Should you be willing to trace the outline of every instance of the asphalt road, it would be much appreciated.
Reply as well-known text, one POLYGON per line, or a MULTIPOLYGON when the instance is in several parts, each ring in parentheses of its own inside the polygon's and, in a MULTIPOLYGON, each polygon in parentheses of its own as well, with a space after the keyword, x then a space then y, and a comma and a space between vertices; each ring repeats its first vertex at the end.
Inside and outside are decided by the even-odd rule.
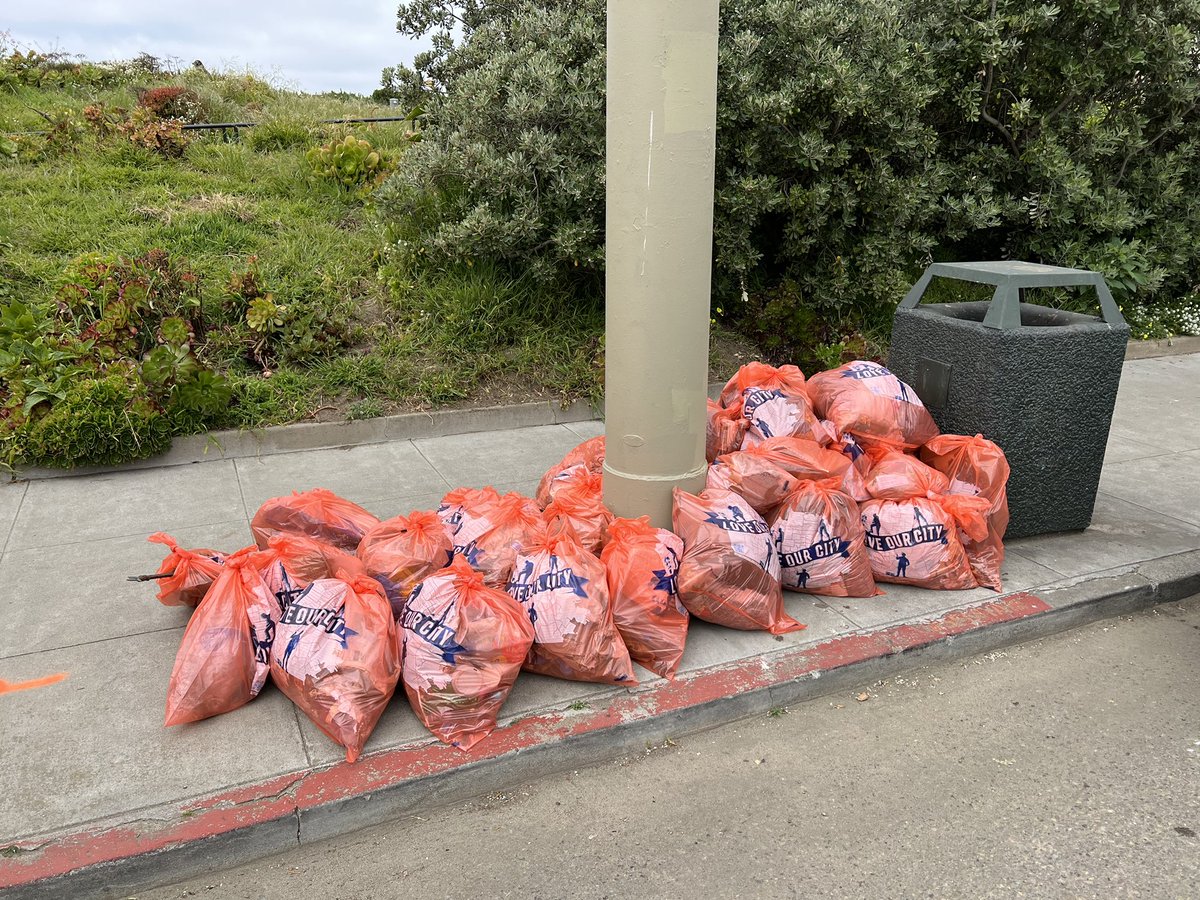
POLYGON ((574 772, 456 807, 435 810, 245 867, 139 896, 161 900, 189 896, 339 900, 367 898, 890 897, 1198 897, 1200 885, 1200 598, 964 661, 937 666, 649 749, 645 754, 574 772))

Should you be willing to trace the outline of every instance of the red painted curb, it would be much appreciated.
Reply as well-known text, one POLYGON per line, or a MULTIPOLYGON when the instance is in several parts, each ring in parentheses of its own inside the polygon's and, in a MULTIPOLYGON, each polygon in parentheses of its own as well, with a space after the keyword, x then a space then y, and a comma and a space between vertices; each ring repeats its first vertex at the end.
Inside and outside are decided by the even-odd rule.
POLYGON ((807 647, 753 658, 693 673, 644 691, 616 696, 606 709, 580 712, 552 711, 528 716, 498 730, 466 753, 434 740, 386 750, 347 764, 283 776, 178 805, 178 818, 157 828, 146 824, 82 830, 40 842, 17 842, 1 849, 9 858, 0 860, 0 889, 27 884, 96 865, 115 862, 285 818, 321 806, 542 745, 560 742, 615 726, 636 722, 861 662, 927 646, 966 633, 1045 612, 1051 606, 1030 593, 1017 593, 920 623, 900 625, 832 639, 807 647))

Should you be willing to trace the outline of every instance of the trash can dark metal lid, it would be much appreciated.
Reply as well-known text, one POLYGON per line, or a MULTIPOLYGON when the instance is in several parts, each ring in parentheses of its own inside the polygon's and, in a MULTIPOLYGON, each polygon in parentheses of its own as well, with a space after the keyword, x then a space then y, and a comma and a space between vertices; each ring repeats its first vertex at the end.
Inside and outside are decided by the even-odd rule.
POLYGON ((1031 288, 1090 286, 1095 288, 1104 322, 1110 325, 1124 325, 1125 321, 1102 275, 1093 271, 1020 261, 980 261, 976 262, 936 263, 929 266, 899 305, 900 310, 917 307, 934 276, 996 286, 992 301, 982 324, 988 327, 1006 330, 1021 328, 1021 291, 1031 288))

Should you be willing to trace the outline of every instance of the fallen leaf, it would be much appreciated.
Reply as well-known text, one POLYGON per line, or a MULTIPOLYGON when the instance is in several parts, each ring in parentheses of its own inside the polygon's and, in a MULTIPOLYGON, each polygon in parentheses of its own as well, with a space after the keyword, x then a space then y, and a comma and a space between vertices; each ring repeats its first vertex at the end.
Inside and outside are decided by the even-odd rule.
POLYGON ((867 692, 861 692, 855 696, 855 699, 860 702, 864 702, 870 700, 870 694, 867 692))

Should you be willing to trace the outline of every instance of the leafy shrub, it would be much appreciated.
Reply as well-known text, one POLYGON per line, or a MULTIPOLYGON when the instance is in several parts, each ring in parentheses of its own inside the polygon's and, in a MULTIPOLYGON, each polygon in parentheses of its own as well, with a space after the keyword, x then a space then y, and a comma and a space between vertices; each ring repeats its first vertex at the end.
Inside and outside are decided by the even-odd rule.
POLYGON ((42 53, 29 48, 23 49, 6 34, 0 31, 0 87, 26 86, 41 89, 64 89, 68 88, 107 89, 127 84, 136 79, 166 74, 159 60, 145 53, 129 61, 100 62, 78 61, 70 55, 62 52, 42 53))
POLYGON ((128 120, 120 124, 118 128, 134 146, 141 147, 168 158, 176 158, 181 156, 191 140, 183 132, 181 120, 175 119, 160 119, 145 107, 137 107, 132 111, 128 120))
POLYGON ((172 430, 169 420, 160 414, 146 394, 145 387, 135 370, 126 368, 101 376, 73 381, 61 399, 52 406, 47 414, 32 421, 19 441, 20 457, 32 464, 59 467, 70 467, 82 464, 114 464, 163 452, 170 447, 172 430))
MULTIPOLYGON (((1192 188, 1200 176, 1200 70, 1197 66, 1200 5, 1193 0, 1078 0, 1052 5, 1035 0, 953 0, 939 4, 908 0, 778 2, 723 0, 721 14, 715 214, 714 302, 733 323, 778 337, 780 354, 855 345, 863 333, 887 328, 891 311, 924 264, 936 259, 1021 258, 1094 267, 1110 276, 1126 300, 1143 304, 1187 293, 1200 281, 1200 213, 1192 188)), ((603 270, 604 10, 603 0, 515 0, 503 4, 410 0, 399 7, 398 29, 409 36, 432 35, 432 49, 386 72, 379 96, 428 109, 426 140, 403 155, 376 198, 397 270, 439 272, 484 260, 582 294, 594 291, 603 270)))
POLYGON ((15 300, 0 307, 0 465, 11 466, 19 462, 67 466, 88 463, 112 464, 162 451, 175 433, 191 433, 226 414, 233 390, 227 379, 202 367, 190 347, 203 327, 194 273, 158 249, 133 259, 89 254, 74 261, 62 275, 52 310, 40 310, 15 300))
POLYGON ((232 388, 225 378, 202 368, 186 345, 173 346, 168 344, 153 349, 142 361, 140 372, 149 395, 168 415, 175 431, 188 432, 196 430, 222 413, 232 398, 232 388))
POLYGON ((399 158, 395 173, 375 195, 398 268, 454 268, 485 259, 548 284, 564 278, 596 288, 603 264, 604 177, 604 3, 600 0, 525 0, 504 4, 453 4, 429 1, 401 4, 398 30, 411 36, 436 31, 433 49, 417 56, 413 69, 397 66, 386 89, 406 106, 424 108, 429 122, 422 139, 399 158), (461 14, 463 40, 454 42, 452 27, 461 14))
POLYGON ((164 325, 178 336, 179 326, 167 321, 176 318, 189 333, 203 332, 203 321, 196 274, 161 250, 155 249, 135 258, 86 254, 73 261, 59 279, 56 296, 59 317, 66 330, 78 333, 81 339, 90 342, 101 361, 138 356, 155 346, 158 330, 164 325))
POLYGON ((166 119, 177 119, 187 123, 203 121, 205 112, 202 102, 196 92, 178 85, 169 85, 150 89, 139 92, 137 101, 139 107, 146 109, 156 117, 166 119))
POLYGON ((338 305, 327 305, 315 296, 295 296, 284 303, 266 288, 256 257, 251 257, 244 271, 234 271, 226 284, 224 302, 227 313, 236 318, 236 324, 227 326, 215 338, 228 352, 232 347, 241 346, 245 357, 268 372, 280 361, 309 367, 318 364, 324 356, 342 349, 346 344, 349 326, 345 310, 338 305))
POLYGON ((85 121, 99 139, 104 139, 114 133, 126 118, 127 114, 126 110, 118 107, 110 107, 102 101, 84 107, 82 114, 85 121))
POLYGON ((343 188, 351 190, 377 183, 385 177, 389 169, 389 162, 367 141, 348 134, 341 140, 311 148, 305 156, 315 175, 334 182, 343 188))

